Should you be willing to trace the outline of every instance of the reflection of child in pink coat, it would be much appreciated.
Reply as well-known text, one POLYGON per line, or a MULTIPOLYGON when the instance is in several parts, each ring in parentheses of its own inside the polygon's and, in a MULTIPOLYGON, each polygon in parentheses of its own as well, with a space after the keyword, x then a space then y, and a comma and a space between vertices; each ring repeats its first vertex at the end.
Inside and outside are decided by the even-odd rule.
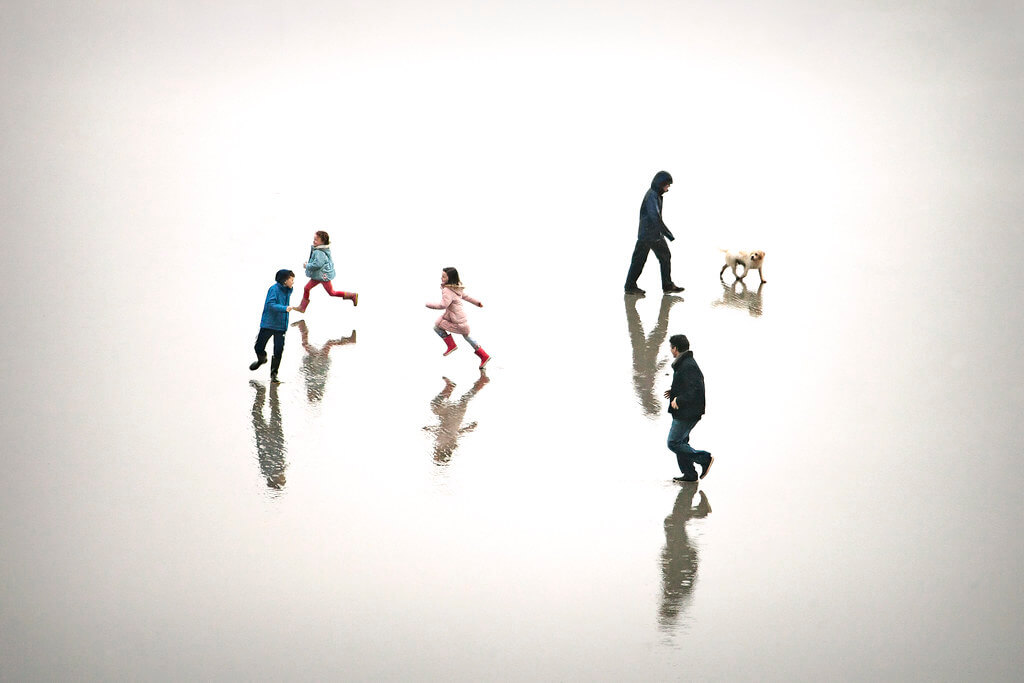
POLYGON ((441 280, 442 290, 442 301, 436 304, 426 303, 426 307, 445 311, 435 322, 434 331, 445 341, 447 349, 443 355, 447 356, 457 348, 452 333, 459 333, 474 349, 475 353, 481 360, 480 366, 482 370, 491 358, 469 335, 470 330, 467 318, 462 306, 463 300, 479 307, 484 307, 481 302, 464 293, 463 288, 457 270, 452 267, 447 267, 442 270, 441 280))

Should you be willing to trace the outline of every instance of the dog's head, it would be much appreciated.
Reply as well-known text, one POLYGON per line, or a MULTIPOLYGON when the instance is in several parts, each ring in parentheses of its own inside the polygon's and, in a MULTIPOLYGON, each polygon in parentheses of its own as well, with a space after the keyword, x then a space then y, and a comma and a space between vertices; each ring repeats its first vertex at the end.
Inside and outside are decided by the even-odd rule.
POLYGON ((750 252, 750 259, 751 263, 756 264, 760 264, 764 260, 765 256, 765 252, 761 250, 750 252))

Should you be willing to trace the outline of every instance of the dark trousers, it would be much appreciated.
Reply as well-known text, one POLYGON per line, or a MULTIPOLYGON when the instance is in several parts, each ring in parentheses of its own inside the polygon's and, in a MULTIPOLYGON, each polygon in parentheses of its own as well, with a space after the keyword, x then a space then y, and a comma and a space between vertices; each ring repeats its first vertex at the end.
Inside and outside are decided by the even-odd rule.
POLYGON ((272 336, 274 340, 273 355, 278 358, 282 355, 285 341, 285 331, 266 328, 260 328, 254 348, 258 358, 266 358, 266 348, 268 341, 272 336))
POLYGON ((673 286, 671 275, 671 255, 668 245, 663 237, 653 241, 637 240, 624 288, 629 289, 637 288, 637 281, 647 261, 649 253, 653 251, 660 264, 662 287, 663 291, 673 286))

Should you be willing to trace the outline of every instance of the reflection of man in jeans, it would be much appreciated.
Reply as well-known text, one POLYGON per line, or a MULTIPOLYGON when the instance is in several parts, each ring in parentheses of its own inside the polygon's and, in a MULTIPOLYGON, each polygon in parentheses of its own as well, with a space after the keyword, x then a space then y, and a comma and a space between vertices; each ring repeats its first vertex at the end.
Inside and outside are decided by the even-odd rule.
POLYGON ((686 533, 689 520, 705 518, 712 511, 704 491, 699 491, 699 503, 694 507, 693 502, 694 491, 692 487, 681 487, 670 515, 664 519, 665 546, 662 552, 662 598, 659 610, 659 623, 663 630, 672 627, 689 602, 697 579, 698 563, 698 550, 686 533))
POLYGON ((669 413, 674 417, 668 438, 668 447, 676 456, 682 476, 674 478, 677 482, 696 482, 698 478, 694 464, 700 464, 702 468, 701 479, 706 477, 713 462, 713 458, 709 452, 695 449, 689 444, 690 433, 705 412, 705 393, 704 378, 689 348, 689 341, 685 335, 678 334, 670 337, 670 351, 674 359, 672 365, 674 373, 671 388, 665 392, 665 398, 670 399, 669 413))

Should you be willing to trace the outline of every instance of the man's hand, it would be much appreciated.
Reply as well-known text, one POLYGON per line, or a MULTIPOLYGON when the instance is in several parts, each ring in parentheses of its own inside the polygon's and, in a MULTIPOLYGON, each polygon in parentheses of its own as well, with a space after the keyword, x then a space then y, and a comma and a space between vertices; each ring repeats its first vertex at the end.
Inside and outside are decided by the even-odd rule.
POLYGON ((676 410, 678 410, 679 409, 677 404, 676 403, 676 399, 672 399, 671 403, 671 407, 676 410))
POLYGON ((666 390, 663 395, 664 395, 664 398, 668 399, 671 397, 670 394, 670 390, 666 390))

